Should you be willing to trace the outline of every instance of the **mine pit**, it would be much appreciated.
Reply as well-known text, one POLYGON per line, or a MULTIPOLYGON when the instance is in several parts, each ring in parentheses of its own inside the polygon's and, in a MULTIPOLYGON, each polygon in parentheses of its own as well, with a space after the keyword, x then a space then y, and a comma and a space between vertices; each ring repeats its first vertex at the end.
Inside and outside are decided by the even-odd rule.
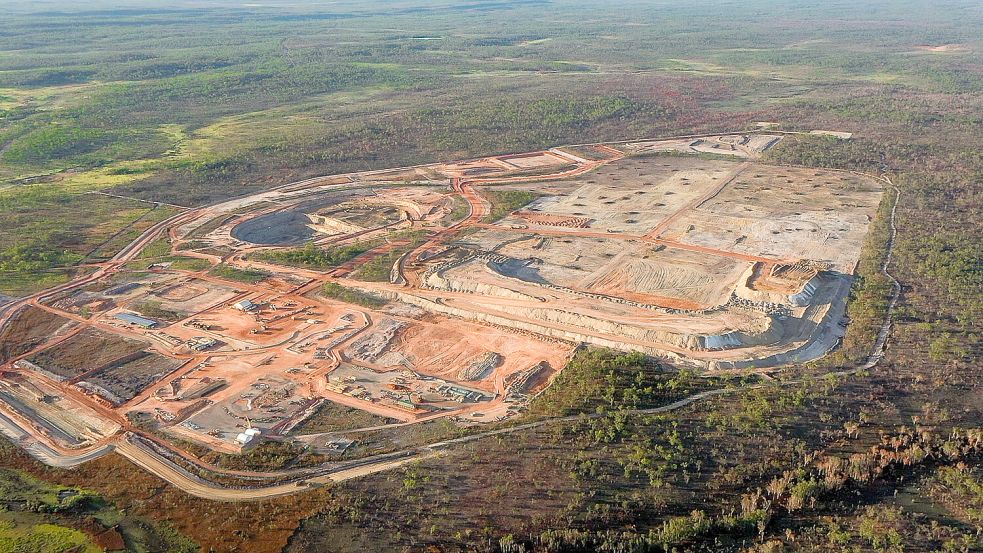
MULTIPOLYGON (((21 315, 44 331, 13 325, 3 331, 17 338, 3 356, 24 355, 0 372, 0 399, 40 436, 65 448, 86 448, 120 432, 119 419, 140 420, 160 436, 191 441, 221 452, 240 453, 267 439, 292 439, 315 412, 358 412, 369 420, 413 423, 443 416, 462 425, 485 424, 516 415, 552 382, 581 344, 643 352, 707 374, 734 368, 756 370, 815 359, 837 346, 853 271, 883 192, 877 179, 834 171, 770 166, 760 159, 781 135, 733 134, 545 151, 317 179, 206 207, 172 229, 170 258, 146 272, 117 271, 54 294, 21 315), (326 249, 366 244, 357 255, 337 265, 294 264, 257 254, 282 248, 326 249)), ((306 443, 340 456, 359 448, 357 439, 319 436, 306 443)))

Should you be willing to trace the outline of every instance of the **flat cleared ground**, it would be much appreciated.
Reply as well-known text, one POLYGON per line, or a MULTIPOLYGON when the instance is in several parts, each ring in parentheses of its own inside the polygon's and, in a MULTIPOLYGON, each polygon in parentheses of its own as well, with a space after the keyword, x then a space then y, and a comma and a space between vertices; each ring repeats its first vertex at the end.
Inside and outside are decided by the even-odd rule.
POLYGON ((74 324, 71 320, 41 309, 33 307, 27 307, 15 320, 15 324, 9 324, 0 331, 0 362, 5 362, 19 355, 30 351, 35 347, 49 339, 54 335, 69 328, 74 324))
MULTIPOLYGON (((624 159, 600 168, 566 184, 577 187, 562 195, 550 195, 533 202, 523 212, 585 218, 592 219, 589 228, 601 231, 643 234, 696 198, 704 194, 734 171, 739 165, 730 163, 707 161, 695 158, 663 158, 654 156, 624 159)), ((505 224, 527 224, 540 227, 528 217, 509 217, 501 222, 505 224)))
POLYGON ((684 243, 767 257, 805 259, 829 263, 831 269, 843 273, 853 273, 870 222, 875 214, 882 190, 880 183, 859 175, 810 169, 753 166, 711 200, 681 217, 666 230, 664 237, 684 243))

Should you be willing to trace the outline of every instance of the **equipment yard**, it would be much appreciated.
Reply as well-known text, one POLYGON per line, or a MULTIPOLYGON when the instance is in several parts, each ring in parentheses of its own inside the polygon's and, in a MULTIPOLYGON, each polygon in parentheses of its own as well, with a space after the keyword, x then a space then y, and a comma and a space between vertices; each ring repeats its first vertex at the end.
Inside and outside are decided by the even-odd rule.
MULTIPOLYGON (((681 139, 586 145, 427 166, 316 178, 176 215, 150 229, 116 257, 81 279, 6 305, 0 324, 16 330, 19 316, 45 320, 51 336, 32 336, 18 329, 0 373, 0 410, 7 433, 29 435, 55 454, 77 456, 122 441, 132 451, 138 434, 164 448, 171 437, 221 452, 238 453, 265 439, 314 441, 293 431, 326 403, 351 408, 406 425, 445 417, 467 427, 518 415, 532 397, 546 389, 582 343, 637 351, 711 374, 730 369, 762 370, 815 359, 834 349, 843 333, 845 305, 862 244, 881 199, 882 182, 869 176, 823 169, 775 167, 759 160, 781 134, 735 134, 681 139)), ((358 440, 346 439, 329 446, 358 456, 358 440)))

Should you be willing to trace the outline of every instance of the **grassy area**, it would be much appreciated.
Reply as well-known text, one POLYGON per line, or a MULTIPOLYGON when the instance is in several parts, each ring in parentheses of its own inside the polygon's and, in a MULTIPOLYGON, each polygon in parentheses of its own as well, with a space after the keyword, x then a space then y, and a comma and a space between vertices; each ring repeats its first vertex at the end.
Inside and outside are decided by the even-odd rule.
POLYGON ((185 242, 179 245, 177 249, 180 251, 191 250, 196 250, 208 248, 210 245, 210 243, 205 241, 199 240, 190 240, 192 241, 185 242))
POLYGON ((470 211, 470 206, 463 198, 455 196, 453 198, 453 203, 451 211, 442 219, 442 223, 449 225, 462 220, 467 216, 470 211))
POLYGON ((49 512, 66 511, 85 506, 89 502, 96 501, 100 498, 95 494, 79 488, 49 485, 18 471, 0 468, 0 498, 6 501, 19 502, 30 504, 33 509, 42 512, 49 512))
POLYGON ((15 296, 27 295, 70 281, 78 272, 71 269, 49 269, 42 271, 3 273, 0 279, 0 294, 15 296))
POLYGON ((165 206, 161 206, 147 212, 137 220, 113 236, 90 253, 85 260, 89 261, 106 260, 117 254, 121 250, 136 239, 150 227, 176 213, 175 209, 165 206))
POLYGON ((171 246, 170 239, 166 236, 161 236, 161 237, 152 242, 141 250, 136 259, 149 259, 169 256, 171 252, 171 246))
POLYGON ((311 243, 299 248, 276 250, 260 253, 255 256, 257 259, 288 266, 320 269, 336 267, 379 245, 379 241, 358 243, 330 248, 320 248, 311 243))
POLYGON ((496 222, 516 210, 528 204, 542 195, 534 192, 518 190, 496 190, 484 189, 480 192, 492 205, 490 212, 483 218, 483 222, 488 223, 496 222))
POLYGON ((127 269, 135 271, 142 271, 152 264, 165 263, 170 263, 170 268, 181 270, 197 272, 210 268, 212 265, 209 261, 198 258, 179 256, 166 256, 162 257, 151 257, 131 261, 126 264, 127 269))
POLYGON ((76 487, 46 483, 20 470, 0 468, 0 499, 7 508, 0 510, 0 551, 31 553, 40 552, 67 553, 104 551, 106 547, 117 548, 119 543, 125 543, 131 551, 172 551, 186 553, 197 550, 196 545, 167 525, 155 525, 145 520, 125 513, 93 491, 76 487))
POLYGON ((257 283, 269 277, 270 273, 262 271, 247 269, 241 269, 224 264, 213 267, 208 274, 217 277, 238 282, 251 283, 257 283))
POLYGON ((23 245, 12 247, 0 252, 0 272, 7 274, 23 274, 38 273, 57 267, 69 266, 81 260, 82 256, 66 250, 58 251, 23 245))
POLYGON ((148 300, 134 305, 133 309, 145 316, 156 319, 168 322, 176 322, 186 317, 186 314, 163 308, 161 302, 148 300))
POLYGON ((287 441, 264 441, 241 455, 234 455, 212 452, 205 455, 204 460, 215 465, 234 470, 246 470, 267 471, 284 469, 296 465, 306 466, 316 464, 324 460, 320 455, 306 450, 303 446, 287 441))
POLYGON ((426 239, 426 231, 407 231, 389 236, 389 241, 408 240, 407 244, 395 248, 385 253, 372 258, 364 263, 351 275, 352 279, 374 282, 389 282, 393 265, 405 253, 423 244, 426 239))
MULTIPOLYGON (((0 189, 0 209, 4 222, 0 230, 0 293, 18 293, 63 281, 65 276, 61 268, 71 266, 90 256, 107 257, 113 254, 143 228, 154 223, 157 213, 143 203, 103 196, 81 195, 65 192, 59 184, 39 185, 0 189)), ((159 213, 166 216, 166 210, 159 213)))
POLYGON ((382 255, 377 256, 363 264, 359 269, 350 275, 353 279, 371 282, 388 282, 391 277, 392 267, 402 254, 410 248, 404 248, 402 249, 396 249, 382 255))
POLYGON ((339 284, 331 282, 326 282, 322 287, 321 294, 327 297, 369 308, 376 308, 384 306, 388 301, 379 297, 356 289, 345 287, 339 284))
POLYGON ((178 257, 161 258, 163 259, 158 261, 166 261, 171 263, 170 268, 189 271, 200 271, 208 268, 212 266, 207 260, 196 258, 176 256, 178 257))
POLYGON ((31 553, 99 553, 105 550, 96 544, 84 532, 55 524, 41 523, 18 524, 0 519, 0 551, 31 553))
POLYGON ((554 384, 533 401, 528 413, 529 417, 552 416, 563 416, 579 413, 600 412, 625 408, 643 408, 669 403, 677 398, 717 384, 711 379, 700 379, 687 370, 676 371, 667 367, 663 369, 651 359, 639 353, 621 353, 606 349, 588 348, 578 352, 557 378, 554 384))

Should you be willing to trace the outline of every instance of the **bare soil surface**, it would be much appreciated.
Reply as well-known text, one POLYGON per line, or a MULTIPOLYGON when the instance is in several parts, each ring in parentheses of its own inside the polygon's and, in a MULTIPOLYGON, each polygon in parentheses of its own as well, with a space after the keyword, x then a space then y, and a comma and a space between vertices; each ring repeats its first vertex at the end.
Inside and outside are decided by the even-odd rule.
POLYGON ((53 313, 29 305, 21 311, 9 324, 0 329, 0 363, 30 351, 61 330, 65 330, 72 325, 72 321, 53 313))

